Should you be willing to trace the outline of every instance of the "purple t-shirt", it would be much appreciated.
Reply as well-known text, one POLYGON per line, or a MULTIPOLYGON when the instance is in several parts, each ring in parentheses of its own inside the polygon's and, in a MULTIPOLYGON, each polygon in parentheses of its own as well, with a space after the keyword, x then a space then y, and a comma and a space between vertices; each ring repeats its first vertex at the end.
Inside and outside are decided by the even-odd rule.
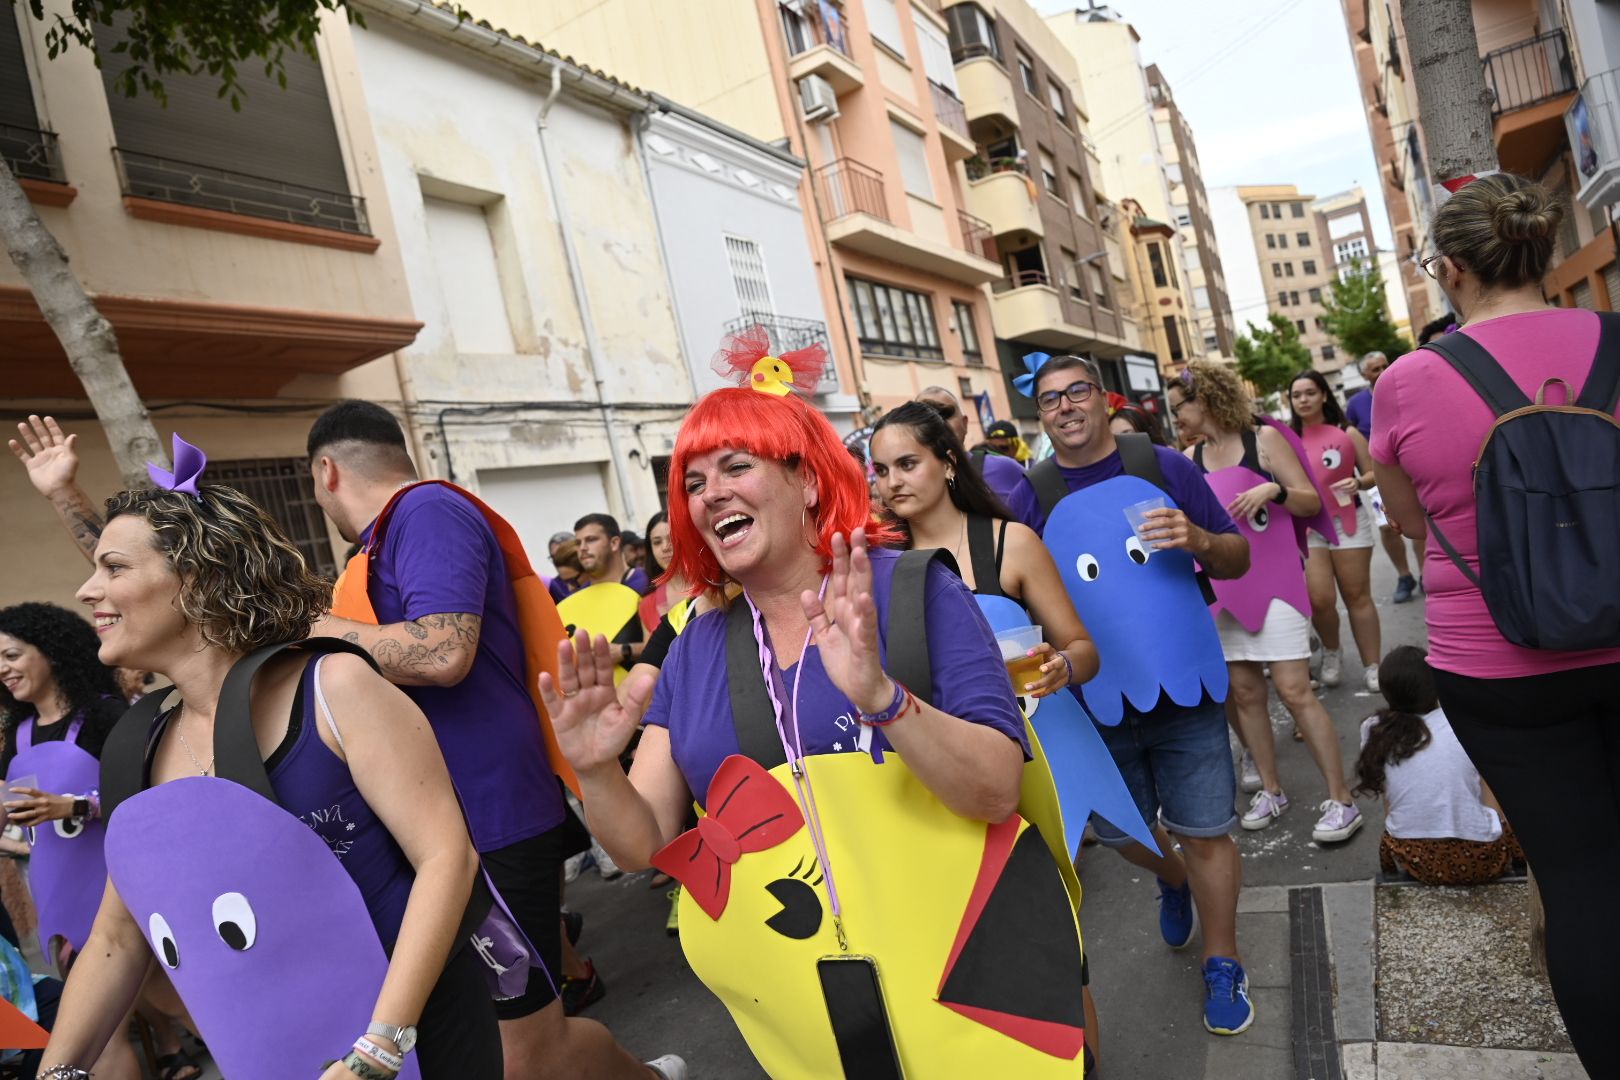
POLYGON ((1344 411, 1347 420, 1366 438, 1371 438, 1373 399, 1372 387, 1368 387, 1357 392, 1347 400, 1344 411))
MULTIPOLYGON (((1204 479, 1201 468, 1183 455, 1156 444, 1153 448, 1171 497, 1193 523, 1211 533, 1237 533, 1238 528, 1204 479)), ((1071 493, 1125 474, 1121 457, 1117 451, 1091 465, 1078 468, 1058 467, 1071 493)))
POLYGON ((980 456, 982 474, 988 486, 1001 498, 1013 515, 1013 519, 1037 530, 1044 521, 1038 498, 1023 466, 1011 458, 991 453, 980 456))
MULTIPOLYGON (((741 752, 733 724, 725 659, 726 613, 712 610, 689 623, 669 652, 643 723, 668 728, 673 757, 699 804, 704 803, 712 776, 726 756, 741 752)), ((973 596, 959 578, 936 562, 929 567, 926 582, 926 626, 933 677, 932 704, 949 715, 997 729, 1018 742, 1027 759, 1029 752, 1022 719, 993 635, 973 596)), ((856 752, 861 730, 854 707, 825 674, 815 645, 809 646, 799 664, 780 672, 789 696, 802 665, 798 700, 799 730, 805 755, 856 752)), ((880 626, 885 627, 894 570, 901 552, 876 549, 870 553, 874 576, 873 594, 880 626)), ((889 748, 881 730, 872 729, 872 749, 889 748)))
POLYGON ((578 576, 570 582, 565 580, 559 576, 550 580, 548 587, 548 591, 554 601, 559 603, 583 587, 578 576))
POLYGON ((471 613, 483 619, 473 668, 453 687, 400 687, 425 713, 437 737, 452 778, 463 801, 476 848, 486 853, 547 831, 563 821, 564 804, 543 743, 537 711, 526 687, 525 651, 516 615, 516 602, 497 540, 481 512, 465 499, 441 485, 422 485, 405 493, 394 508, 382 546, 373 562, 372 604, 380 623, 389 624, 445 613, 471 613))

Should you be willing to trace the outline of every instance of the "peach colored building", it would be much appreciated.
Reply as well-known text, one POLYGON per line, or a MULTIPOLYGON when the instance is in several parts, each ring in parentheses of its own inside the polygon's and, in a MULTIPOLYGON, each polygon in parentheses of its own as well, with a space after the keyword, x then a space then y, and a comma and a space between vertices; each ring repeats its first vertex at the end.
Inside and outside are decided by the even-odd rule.
POLYGON ((840 375, 861 399, 868 420, 933 384, 985 402, 998 418, 1008 416, 1007 394, 997 362, 985 285, 1003 276, 989 228, 968 211, 962 162, 974 153, 951 58, 948 27, 936 4, 894 0, 852 0, 845 4, 768 0, 714 0, 698 18, 688 6, 648 0, 559 0, 541 5, 518 0, 473 0, 470 12, 714 117, 762 141, 780 141, 810 165, 800 193, 840 375))

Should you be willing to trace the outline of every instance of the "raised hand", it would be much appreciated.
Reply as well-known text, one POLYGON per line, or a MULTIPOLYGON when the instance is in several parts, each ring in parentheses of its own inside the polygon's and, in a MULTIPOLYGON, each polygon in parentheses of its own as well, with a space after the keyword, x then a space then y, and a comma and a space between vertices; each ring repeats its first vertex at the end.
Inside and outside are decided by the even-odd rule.
POLYGON ((842 534, 835 534, 832 541, 833 562, 823 599, 807 590, 800 597, 824 669, 832 683, 861 711, 877 713, 888 706, 894 693, 891 679, 882 670, 878 647, 877 614, 872 594, 873 578, 864 529, 855 529, 847 544, 842 534))
POLYGON ((555 681, 547 672, 540 675, 540 691, 563 754, 578 772, 584 773, 616 761, 632 737, 651 698, 654 679, 644 672, 627 680, 622 700, 613 683, 614 659, 605 635, 597 635, 593 640, 581 629, 573 639, 558 643, 559 675, 555 681))
POLYGON ((12 452, 23 464, 33 485, 45 497, 52 498, 74 484, 79 461, 75 446, 77 435, 66 435, 52 416, 31 415, 17 426, 21 442, 13 438, 7 442, 12 452))

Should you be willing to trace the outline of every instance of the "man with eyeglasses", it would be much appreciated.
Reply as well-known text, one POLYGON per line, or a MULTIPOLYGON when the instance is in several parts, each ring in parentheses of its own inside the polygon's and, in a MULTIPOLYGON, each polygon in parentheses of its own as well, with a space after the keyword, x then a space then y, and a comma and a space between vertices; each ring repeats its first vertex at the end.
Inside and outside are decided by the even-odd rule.
MULTIPOLYGON (((1022 465, 1012 458, 997 455, 975 454, 969 458, 977 464, 987 484, 1004 502, 1016 520, 1037 531, 1044 519, 1036 494, 1022 465)), ((967 416, 955 394, 943 387, 929 386, 919 393, 915 400, 932 406, 965 446, 969 424, 967 416)))
POLYGON ((1081 693, 1142 815, 1153 827, 1160 855, 1132 840, 1110 821, 1092 819, 1099 840, 1158 878, 1161 935, 1173 949, 1188 946, 1203 923, 1204 1026, 1214 1034, 1235 1035, 1252 1024, 1253 1010, 1237 946, 1235 919, 1242 867, 1230 831, 1236 823, 1236 788, 1224 707, 1227 684, 1223 653, 1193 561, 1210 577, 1239 578, 1249 567, 1248 544, 1191 460, 1140 435, 1112 432, 1099 370, 1081 357, 1030 355, 1031 387, 1054 453, 1029 474, 1048 516, 1043 537, 1058 564, 1068 591, 1100 651, 1103 668, 1081 693), (1126 515, 1155 490, 1164 497, 1134 528, 1126 515), (1171 833, 1181 844, 1183 855, 1175 854, 1171 833))

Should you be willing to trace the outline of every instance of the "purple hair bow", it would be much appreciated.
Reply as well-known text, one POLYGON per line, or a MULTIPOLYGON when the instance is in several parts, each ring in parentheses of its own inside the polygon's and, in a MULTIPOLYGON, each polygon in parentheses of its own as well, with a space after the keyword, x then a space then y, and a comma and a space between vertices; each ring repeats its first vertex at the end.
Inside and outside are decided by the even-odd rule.
POLYGON ((196 487, 207 462, 207 456, 201 449, 185 441, 179 434, 175 433, 172 438, 174 468, 173 473, 149 462, 147 468, 150 479, 159 488, 190 495, 200 502, 202 497, 196 487))
POLYGON ((1028 370, 1027 374, 1018 375, 1012 381, 1014 388, 1027 397, 1034 397, 1036 379, 1042 366, 1050 359, 1050 355, 1042 352, 1032 352, 1023 356, 1023 360, 1028 370))

